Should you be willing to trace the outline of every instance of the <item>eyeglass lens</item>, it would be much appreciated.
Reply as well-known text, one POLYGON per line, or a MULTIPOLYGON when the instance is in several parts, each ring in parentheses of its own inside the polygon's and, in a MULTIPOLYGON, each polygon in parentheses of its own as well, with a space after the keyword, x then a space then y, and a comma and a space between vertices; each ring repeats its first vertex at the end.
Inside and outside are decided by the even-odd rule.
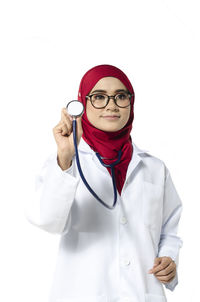
MULTIPOLYGON (((91 96, 91 101, 94 107, 95 106, 97 108, 102 108, 106 106, 109 98, 106 94, 95 94, 91 96)), ((130 95, 127 93, 126 93, 122 92, 124 93, 120 93, 116 95, 115 94, 115 98, 116 104, 120 107, 127 107, 130 103, 130 95)))

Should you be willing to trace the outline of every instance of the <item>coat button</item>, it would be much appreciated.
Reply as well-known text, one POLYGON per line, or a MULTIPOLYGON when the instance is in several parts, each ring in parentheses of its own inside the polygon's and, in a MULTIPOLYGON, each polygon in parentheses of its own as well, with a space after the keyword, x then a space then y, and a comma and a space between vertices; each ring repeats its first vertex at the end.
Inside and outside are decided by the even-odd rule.
POLYGON ((130 260, 125 258, 126 259, 121 259, 121 266, 126 266, 130 265, 130 260))
POLYGON ((127 222, 127 220, 125 216, 122 216, 120 219, 120 223, 122 224, 126 224, 127 222))

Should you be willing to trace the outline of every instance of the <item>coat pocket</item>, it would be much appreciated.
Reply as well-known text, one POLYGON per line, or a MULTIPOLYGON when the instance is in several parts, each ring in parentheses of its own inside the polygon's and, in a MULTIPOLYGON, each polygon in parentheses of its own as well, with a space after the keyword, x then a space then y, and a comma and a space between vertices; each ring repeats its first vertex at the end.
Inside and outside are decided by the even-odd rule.
POLYGON ((142 202, 142 209, 143 221, 146 226, 151 227, 159 227, 160 224, 162 220, 163 197, 163 190, 162 186, 156 185, 149 182, 144 181, 143 183, 142 202))

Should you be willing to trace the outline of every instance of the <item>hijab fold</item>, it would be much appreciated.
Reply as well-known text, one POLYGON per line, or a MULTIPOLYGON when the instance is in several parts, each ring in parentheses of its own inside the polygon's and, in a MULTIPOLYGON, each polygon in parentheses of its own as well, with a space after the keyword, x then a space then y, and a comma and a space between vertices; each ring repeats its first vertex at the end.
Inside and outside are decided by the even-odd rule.
MULTIPOLYGON (((121 160, 115 167, 115 174, 117 189, 120 195, 126 178, 126 174, 130 160, 131 160, 133 152, 133 148, 130 133, 132 128, 132 124, 134 117, 134 113, 133 109, 134 103, 134 91, 132 86, 128 78, 123 71, 116 67, 111 65, 104 64, 102 65, 98 65, 88 70, 82 78, 80 83, 78 95, 78 100, 82 102, 86 109, 86 96, 92 89, 99 80, 105 77, 114 77, 119 79, 133 96, 131 99, 131 107, 129 119, 126 125, 121 129, 115 132, 108 132, 98 129, 91 124, 88 120, 86 110, 84 112, 82 119, 82 123, 83 133, 82 137, 92 150, 99 153, 103 158, 103 162, 106 164, 110 164, 116 160, 118 156, 118 151, 122 149, 122 155, 121 160)), ((111 168, 107 168, 107 169, 111 175, 111 168)))

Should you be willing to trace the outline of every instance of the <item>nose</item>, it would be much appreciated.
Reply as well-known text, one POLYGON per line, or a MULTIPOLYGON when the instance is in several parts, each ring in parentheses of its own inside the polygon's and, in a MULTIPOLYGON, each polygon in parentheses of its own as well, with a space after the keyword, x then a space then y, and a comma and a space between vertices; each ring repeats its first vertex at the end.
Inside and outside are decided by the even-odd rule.
POLYGON ((114 110, 118 110, 118 106, 115 104, 114 97, 110 97, 108 104, 107 103, 106 109, 114 110))

